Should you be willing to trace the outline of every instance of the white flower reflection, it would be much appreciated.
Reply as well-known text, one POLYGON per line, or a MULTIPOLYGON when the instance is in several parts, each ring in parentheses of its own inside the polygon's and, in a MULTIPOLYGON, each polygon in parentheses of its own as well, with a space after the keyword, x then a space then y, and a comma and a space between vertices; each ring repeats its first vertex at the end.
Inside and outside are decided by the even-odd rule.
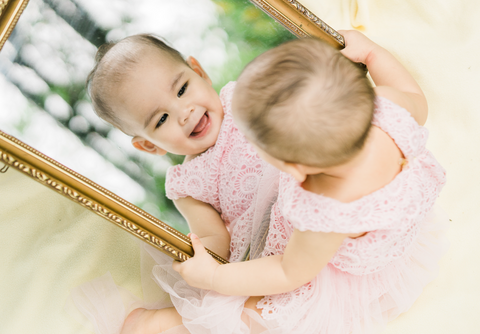
POLYGON ((152 173, 164 174, 170 163, 157 157, 146 156, 134 150, 130 143, 130 138, 98 118, 94 113, 89 102, 81 98, 76 104, 70 106, 62 92, 50 91, 53 86, 81 88, 94 63, 95 46, 73 28, 71 22, 67 23, 62 17, 76 14, 79 9, 88 15, 95 25, 92 30, 99 27, 107 33, 107 40, 116 40, 132 34, 149 32, 163 37, 185 56, 194 55, 202 64, 214 82, 220 79, 221 71, 227 61, 238 56, 238 50, 234 44, 229 43, 227 34, 219 27, 218 8, 209 0, 31 0, 15 29, 11 42, 7 42, 0 56, 0 129, 11 134, 70 168, 84 175, 106 188, 158 216, 158 206, 149 202, 146 190, 124 172, 113 166, 121 164, 130 175, 141 174, 142 170, 132 161, 132 157, 151 166, 152 173), (91 147, 85 145, 67 127, 79 134, 83 134, 91 147), (96 130, 103 136, 91 131, 96 130))

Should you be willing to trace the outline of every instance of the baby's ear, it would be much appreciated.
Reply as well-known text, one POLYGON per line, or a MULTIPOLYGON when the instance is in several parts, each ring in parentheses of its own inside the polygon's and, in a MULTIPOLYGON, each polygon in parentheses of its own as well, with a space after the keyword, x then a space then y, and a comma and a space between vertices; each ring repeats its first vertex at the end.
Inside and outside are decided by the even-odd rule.
POLYGON ((135 136, 132 140, 132 144, 136 149, 152 154, 161 155, 165 155, 167 152, 163 149, 158 147, 149 141, 141 137, 137 136, 135 136))
POLYGON ((304 182, 308 174, 305 171, 305 169, 303 165, 294 163, 287 162, 283 162, 283 166, 282 170, 288 173, 294 177, 298 182, 304 182))
POLYGON ((211 80, 207 74, 203 69, 200 64, 194 57, 190 56, 186 59, 186 61, 187 63, 193 71, 194 71, 201 77, 211 85, 212 85, 212 81, 211 80))

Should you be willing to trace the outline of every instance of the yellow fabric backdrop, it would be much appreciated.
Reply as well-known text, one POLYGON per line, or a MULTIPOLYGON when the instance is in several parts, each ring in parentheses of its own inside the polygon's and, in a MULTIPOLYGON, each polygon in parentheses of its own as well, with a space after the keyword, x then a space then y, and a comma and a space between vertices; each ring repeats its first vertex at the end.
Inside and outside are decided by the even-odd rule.
MULTIPOLYGON (((440 276, 429 285, 412 309, 389 325, 385 334, 409 333, 420 334, 480 333, 480 245, 478 241, 480 233, 480 112, 477 98, 480 88, 480 2, 473 0, 388 0, 354 1, 301 0, 303 4, 336 29, 359 28, 371 38, 391 51, 411 71, 426 93, 430 107, 430 116, 426 126, 430 129, 429 147, 447 170, 448 181, 439 201, 453 219, 448 234, 451 243, 450 250, 442 261, 440 276)), ((0 174, 0 273, 0 333, 89 333, 69 317, 62 309, 71 288, 110 271, 116 283, 141 296, 140 257, 136 241, 125 232, 53 191, 11 169, 5 174, 0 174)))
POLYGON ((140 253, 136 239, 114 225, 63 196, 11 168, 4 174, 0 174, 0 297, 0 334, 48 334, 91 333, 65 312, 64 307, 71 289, 85 282, 101 276, 110 271, 115 282, 141 297, 140 266, 140 253))
POLYGON ((425 289, 423 294, 410 310, 389 325, 384 334, 447 334, 456 333, 469 334, 480 333, 480 171, 480 2, 475 0, 345 0, 338 1, 314 0, 299 0, 303 4, 335 29, 358 29, 379 44, 391 51, 407 68, 414 76, 425 92, 429 103, 429 119, 426 126, 430 131, 429 147, 447 171, 447 183, 439 201, 452 220, 448 233, 450 248, 442 262, 439 277, 425 289))

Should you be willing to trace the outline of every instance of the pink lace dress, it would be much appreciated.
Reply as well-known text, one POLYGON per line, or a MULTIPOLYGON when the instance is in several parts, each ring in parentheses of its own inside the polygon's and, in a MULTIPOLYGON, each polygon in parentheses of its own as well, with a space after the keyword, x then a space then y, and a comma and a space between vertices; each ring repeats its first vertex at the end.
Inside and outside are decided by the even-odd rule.
MULTIPOLYGON (((280 173, 278 200, 273 206, 270 218, 270 225, 263 256, 282 254, 294 229, 346 233, 368 232, 365 236, 355 239, 346 239, 329 263, 312 281, 291 292, 266 296, 256 305, 262 310, 262 315, 244 308, 246 296, 226 296, 215 292, 192 288, 171 268, 171 259, 147 245, 143 246, 156 265, 147 275, 153 273, 154 280, 170 297, 172 304, 182 316, 183 325, 167 330, 164 334, 362 334, 377 333, 391 320, 409 308, 420 294, 425 285, 436 276, 437 264, 446 247, 441 236, 448 220, 433 207, 445 180, 445 171, 425 147, 428 133, 426 129, 418 125, 407 111, 385 99, 377 98, 373 123, 391 136, 402 151, 408 162, 404 169, 384 188, 350 203, 342 203, 327 197, 307 192, 289 175, 280 173)), ((167 187, 168 195, 173 198, 190 196, 209 203, 221 213, 232 234, 232 260, 237 261, 242 257, 265 214, 276 191, 277 174, 259 160, 249 145, 238 145, 242 138, 231 121, 228 102, 233 86, 229 85, 221 92, 226 113, 218 143, 208 151, 188 163, 170 169, 167 187)), ((117 334, 125 316, 133 306, 120 307, 121 311, 111 312, 105 297, 118 287, 101 280, 83 285, 77 297, 76 305, 84 305, 84 314, 98 324, 99 334, 117 334)))
POLYGON ((201 155, 186 163, 169 168, 166 178, 166 193, 168 198, 175 199, 189 196, 203 202, 211 204, 220 214, 231 235, 230 257, 229 262, 235 262, 241 260, 247 250, 251 240, 254 215, 260 212, 259 205, 265 202, 265 188, 269 188, 270 199, 275 199, 278 185, 278 171, 259 158, 255 150, 234 124, 231 112, 231 99, 235 83, 231 82, 222 89, 220 96, 224 111, 224 118, 216 144, 201 155), (262 197, 258 195, 259 186, 263 191, 262 197))
POLYGON ((364 236, 356 239, 347 238, 327 265, 314 280, 291 292, 266 297, 256 305, 262 309, 262 317, 266 320, 275 320, 285 333, 347 334, 374 333, 384 328, 386 323, 409 309, 427 283, 436 276, 438 261, 446 247, 441 235, 449 220, 437 210, 433 210, 434 204, 445 182, 445 171, 425 147, 429 131, 417 124, 408 111, 383 98, 377 98, 373 122, 393 139, 406 158, 407 164, 394 180, 381 189, 350 203, 343 203, 328 197, 306 191, 290 175, 281 173, 278 201, 273 207, 269 233, 263 256, 282 254, 294 229, 326 232, 347 233, 369 232, 364 236))
MULTIPOLYGON (((260 159, 253 148, 235 126, 231 112, 231 100, 235 83, 228 83, 222 90, 220 96, 225 114, 216 144, 197 157, 186 163, 169 168, 167 172, 166 193, 169 198, 176 199, 189 196, 212 205, 221 215, 231 235, 229 262, 241 261, 248 251, 251 258, 260 256, 263 245, 258 241, 268 227, 270 209, 276 199, 278 191, 279 171, 260 159)), ((224 296, 212 291, 208 291, 192 288, 171 267, 172 261, 168 256, 150 246, 142 243, 142 261, 147 264, 142 266, 142 282, 145 299, 150 299, 149 303, 142 301, 116 285, 109 274, 84 284, 71 291, 72 303, 89 321, 83 321, 87 327, 94 326, 96 334, 119 334, 125 318, 133 308, 163 308, 173 305, 182 316, 184 324, 165 332, 171 334, 182 333, 249 333, 251 328, 240 321, 246 296, 224 296), (162 290, 155 290, 149 282, 153 273, 154 280, 162 290), (170 301, 165 299, 165 292, 168 293, 170 301), (157 299, 147 297, 157 295, 157 299), (152 263, 156 264, 152 272, 152 263)))
MULTIPOLYGON (((231 112, 231 99, 235 83, 230 83, 222 89, 220 95, 225 113, 219 136, 215 145, 199 156, 186 163, 172 167, 167 171, 166 193, 169 198, 176 199, 190 196, 200 201, 211 204, 220 214, 231 235, 229 262, 241 261, 249 251, 250 257, 254 259, 258 246, 257 237, 265 234, 269 224, 270 209, 276 200, 278 189, 279 171, 259 158, 253 146, 249 144, 234 124, 231 112)), ((257 320, 250 321, 248 327, 241 319, 247 296, 225 296, 216 292, 192 288, 171 268, 171 260, 146 245, 147 252, 154 258, 157 265, 153 270, 153 277, 160 287, 169 294, 173 304, 183 319, 183 325, 165 332, 170 334, 181 333, 186 329, 191 333, 197 334, 204 333, 218 334, 251 333, 251 329, 254 324, 263 332, 266 326, 260 326, 257 322, 264 323, 256 313, 250 315, 257 320)), ((261 256, 262 245, 257 257, 261 256)))

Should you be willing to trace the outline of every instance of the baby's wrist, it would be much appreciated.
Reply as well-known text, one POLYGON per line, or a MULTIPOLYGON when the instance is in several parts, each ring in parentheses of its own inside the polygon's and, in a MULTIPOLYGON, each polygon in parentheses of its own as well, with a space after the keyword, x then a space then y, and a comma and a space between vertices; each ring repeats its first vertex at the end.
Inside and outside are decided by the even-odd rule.
POLYGON ((365 58, 364 64, 368 67, 373 63, 378 56, 380 54, 385 51, 387 51, 385 49, 377 44, 373 43, 365 58))
POLYGON ((215 288, 215 280, 218 269, 220 267, 219 263, 215 268, 212 276, 211 283, 211 288, 210 290, 216 291, 215 288))

